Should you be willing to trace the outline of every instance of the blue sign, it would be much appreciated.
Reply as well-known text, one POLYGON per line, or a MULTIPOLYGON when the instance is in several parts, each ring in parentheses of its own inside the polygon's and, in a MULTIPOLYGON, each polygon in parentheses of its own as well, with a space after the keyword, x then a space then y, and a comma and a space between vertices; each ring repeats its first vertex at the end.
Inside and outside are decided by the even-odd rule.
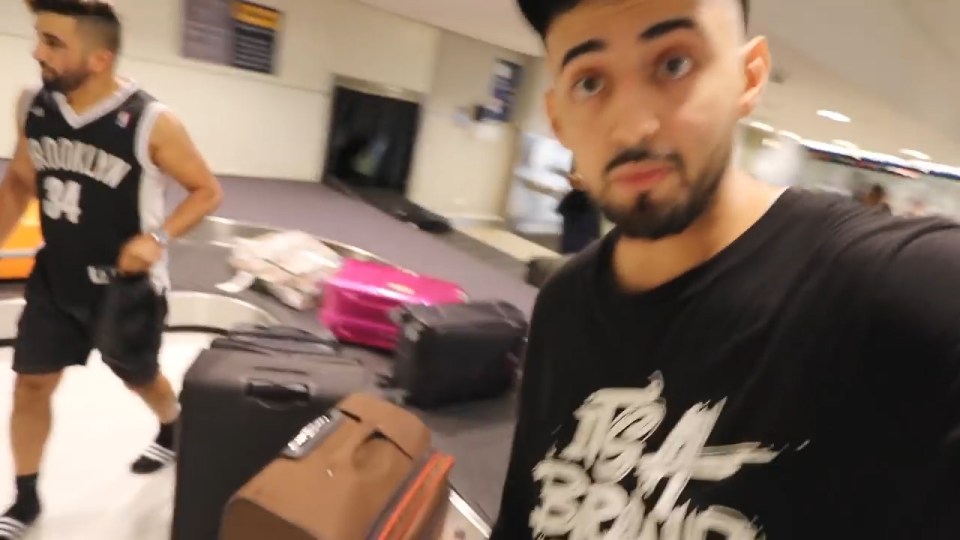
POLYGON ((492 99, 485 109, 483 119, 501 122, 507 122, 511 121, 517 91, 522 74, 522 67, 518 64, 506 60, 498 59, 494 67, 492 99))

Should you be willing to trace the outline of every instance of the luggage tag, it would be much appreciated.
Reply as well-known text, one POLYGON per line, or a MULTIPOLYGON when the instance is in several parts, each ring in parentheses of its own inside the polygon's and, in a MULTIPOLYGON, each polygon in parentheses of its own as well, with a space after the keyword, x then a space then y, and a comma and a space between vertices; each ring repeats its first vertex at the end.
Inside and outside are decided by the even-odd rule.
POLYGON ((344 416, 342 412, 333 408, 329 413, 317 418, 302 428, 295 437, 288 442, 281 453, 283 457, 295 460, 303 459, 319 446, 342 423, 344 416))

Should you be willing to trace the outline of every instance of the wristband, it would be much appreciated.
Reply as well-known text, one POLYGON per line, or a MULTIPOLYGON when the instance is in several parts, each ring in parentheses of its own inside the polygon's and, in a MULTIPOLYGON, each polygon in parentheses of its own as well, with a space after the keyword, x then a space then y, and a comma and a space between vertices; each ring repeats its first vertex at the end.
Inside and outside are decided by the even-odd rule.
POLYGON ((166 248, 169 243, 169 236, 163 228, 159 228, 155 230, 148 233, 160 246, 166 248))

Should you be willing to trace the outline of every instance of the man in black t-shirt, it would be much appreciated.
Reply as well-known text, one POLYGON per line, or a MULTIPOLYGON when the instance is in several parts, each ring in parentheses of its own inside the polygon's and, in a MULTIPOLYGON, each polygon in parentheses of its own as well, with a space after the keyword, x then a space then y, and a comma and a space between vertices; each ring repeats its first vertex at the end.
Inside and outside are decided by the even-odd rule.
POLYGON ((539 295, 532 320, 521 391, 519 417, 494 540, 534 538, 609 539, 959 539, 960 445, 960 256, 960 225, 942 220, 903 220, 834 196, 774 188, 754 180, 732 164, 737 121, 752 112, 766 84, 771 63, 766 40, 745 38, 746 0, 518 0, 525 16, 544 38, 553 82, 546 103, 558 139, 573 152, 586 189, 617 228, 555 274, 539 295))

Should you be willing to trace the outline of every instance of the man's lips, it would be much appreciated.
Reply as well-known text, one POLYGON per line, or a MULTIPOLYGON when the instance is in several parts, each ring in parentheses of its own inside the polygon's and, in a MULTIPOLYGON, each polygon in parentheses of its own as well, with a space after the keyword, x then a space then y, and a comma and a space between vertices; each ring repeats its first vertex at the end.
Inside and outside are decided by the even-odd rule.
POLYGON ((632 163, 617 167, 611 174, 611 179, 615 184, 633 188, 648 188, 653 186, 663 180, 673 171, 673 167, 665 164, 652 164, 632 163))

